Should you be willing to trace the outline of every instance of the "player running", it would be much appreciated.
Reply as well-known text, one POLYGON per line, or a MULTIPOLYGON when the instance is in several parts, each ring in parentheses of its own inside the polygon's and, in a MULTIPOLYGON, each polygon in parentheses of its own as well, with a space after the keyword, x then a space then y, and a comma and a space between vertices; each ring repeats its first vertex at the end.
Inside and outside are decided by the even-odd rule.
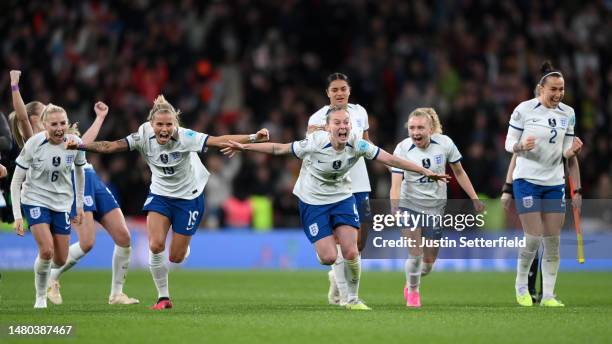
POLYGON ((541 68, 541 76, 536 89, 536 98, 523 102, 516 107, 511 116, 505 147, 507 151, 517 155, 516 162, 512 177, 513 191, 517 210, 525 234, 526 246, 519 249, 515 287, 517 303, 522 306, 532 306, 533 302, 528 290, 527 277, 530 267, 541 242, 543 243, 543 252, 541 265, 543 280, 543 294, 539 305, 549 307, 564 307, 563 303, 555 298, 554 289, 560 261, 559 245, 560 241, 560 231, 564 221, 565 203, 565 191, 563 158, 568 159, 569 173, 577 183, 577 195, 580 194, 580 176, 576 157, 583 145, 582 141, 574 135, 575 117, 574 109, 561 102, 564 94, 564 79, 562 73, 546 61, 541 68))
POLYGON ((70 221, 70 212, 75 196, 73 191, 72 172, 74 167, 76 186, 76 215, 74 221, 80 224, 83 217, 84 166, 86 162, 84 152, 67 151, 63 145, 67 139, 80 142, 78 136, 69 133, 69 123, 65 109, 49 103, 42 112, 41 120, 45 130, 34 135, 25 144, 16 162, 16 167, 11 184, 11 195, 16 234, 24 236, 24 227, 22 212, 26 217, 37 244, 39 252, 34 264, 36 297, 34 308, 47 308, 47 290, 51 267, 59 267, 65 264, 67 258, 71 226, 70 221))
MULTIPOLYGON (((350 85, 348 77, 341 73, 333 73, 327 77, 327 83, 326 94, 330 101, 330 105, 326 105, 313 114, 308 121, 308 133, 318 130, 325 130, 326 120, 329 109, 334 106, 345 106, 350 117, 353 130, 362 132, 364 140, 369 141, 368 131, 369 127, 367 111, 361 105, 348 103, 350 95, 350 85)), ((371 189, 367 170, 364 159, 360 157, 349 172, 351 183, 351 190, 355 199, 359 215, 362 220, 368 217, 370 209, 369 200, 369 193, 371 189)), ((328 273, 329 283, 328 302, 335 305, 346 306, 348 294, 344 259, 340 249, 338 249, 338 257, 335 263, 331 265, 331 269, 328 273)), ((367 231, 358 230, 358 250, 361 252, 365 246, 367 231)))
MULTIPOLYGON (((72 224, 77 233, 79 241, 69 246, 67 262, 62 266, 52 267, 47 296, 52 303, 60 305, 63 301, 60 291, 59 277, 73 266, 92 249, 95 241, 95 221, 99 222, 108 232, 115 243, 112 261, 112 275, 111 292, 109 298, 109 304, 138 304, 139 300, 129 297, 123 292, 123 288, 127 274, 131 255, 130 234, 120 208, 113 196, 97 175, 92 165, 87 163, 84 167, 85 175, 84 206, 84 214, 81 224, 72 224)), ((40 121, 40 114, 44 108, 43 104, 36 101, 24 104, 18 87, 21 71, 13 70, 10 74, 12 89, 13 104, 15 111, 8 117, 17 143, 21 148, 32 135, 44 130, 40 121)), ((92 125, 82 137, 82 142, 89 143, 95 139, 108 112, 108 108, 102 101, 95 104, 96 119, 92 125)), ((76 215, 76 201, 71 208, 71 219, 76 215)))
POLYGON ((252 135, 228 135, 215 137, 180 127, 178 119, 179 112, 161 94, 155 100, 147 121, 139 127, 138 132, 132 134, 123 139, 111 142, 107 141, 94 142, 87 144, 68 143, 68 148, 100 153, 112 153, 133 150, 137 150, 142 154, 152 173, 150 192, 144 204, 143 210, 148 212, 146 225, 149 239, 150 257, 149 264, 151 273, 158 292, 158 300, 152 309, 159 310, 173 308, 169 293, 168 280, 169 268, 165 260, 165 243, 168 232, 171 226, 173 233, 170 246, 169 260, 174 263, 181 263, 187 254, 191 237, 197 230, 205 209, 203 191, 208 179, 209 174, 196 153, 205 151, 208 146, 220 147, 222 143, 231 140, 243 142, 268 141, 268 132, 265 128, 252 135))
MULTIPOLYGON (((448 162, 458 183, 472 200, 476 211, 480 212, 484 211, 484 205, 479 199, 466 172, 463 168, 460 161, 462 157, 451 138, 442 134, 442 127, 437 114, 433 108, 417 108, 411 113, 405 126, 408 130, 409 137, 397 145, 394 155, 400 158, 420 164, 436 173, 444 173, 448 162)), ((391 203, 396 205, 399 199, 399 211, 411 213, 422 213, 432 215, 442 215, 447 201, 447 184, 437 182, 433 179, 411 171, 404 171, 394 168, 392 175, 390 194, 391 203)), ((439 251, 438 247, 421 247, 417 245, 409 248, 409 257, 405 263, 406 284, 404 290, 404 296, 407 307, 421 308, 420 293, 420 279, 431 272, 439 251)), ((441 240, 442 230, 440 223, 426 221, 425 224, 405 233, 409 237, 421 243, 421 236, 435 240, 441 240)))
POLYGON ((293 191, 299 200, 300 214, 304 232, 315 248, 318 259, 323 265, 333 265, 337 260, 338 253, 336 242, 340 244, 340 249, 345 260, 348 291, 348 302, 345 307, 351 310, 370 310, 370 308, 358 298, 358 292, 361 270, 361 263, 357 243, 357 235, 360 225, 356 202, 351 190, 351 182, 348 176, 349 171, 356 163, 360 157, 378 161, 386 165, 417 172, 435 180, 444 180, 449 177, 444 174, 437 174, 413 163, 391 155, 367 141, 363 140, 361 131, 352 131, 351 118, 345 106, 335 105, 330 108, 326 117, 326 131, 316 131, 307 135, 305 140, 284 144, 275 143, 253 144, 242 144, 232 141, 221 152, 232 157, 238 151, 253 151, 276 155, 283 155, 292 153, 298 158, 303 160, 301 171, 293 191))

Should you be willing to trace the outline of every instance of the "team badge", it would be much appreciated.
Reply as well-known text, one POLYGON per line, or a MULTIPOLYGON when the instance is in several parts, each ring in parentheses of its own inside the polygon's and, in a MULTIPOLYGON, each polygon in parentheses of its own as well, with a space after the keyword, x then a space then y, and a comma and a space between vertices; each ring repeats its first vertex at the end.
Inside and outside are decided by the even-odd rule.
POLYGON ((337 161, 333 161, 332 166, 335 170, 336 170, 340 169, 342 165, 342 161, 340 160, 335 160, 337 161))
POLYGON ((181 154, 180 152, 171 152, 170 155, 171 160, 178 160, 180 158, 181 154))
POLYGON ((132 139, 135 141, 139 141, 140 139, 140 135, 136 134, 138 133, 134 133, 132 134, 131 135, 132 139))
POLYGON ((33 219, 37 219, 41 216, 41 212, 40 207, 30 208, 30 217, 33 219))
POLYGON ((425 168, 429 168, 431 166, 431 162, 429 158, 424 158, 426 159, 422 159, 422 166, 425 168))
POLYGON ((93 200, 92 196, 88 195, 87 195, 83 197, 85 198, 84 199, 83 201, 86 206, 91 207, 93 204, 93 200))
POLYGON ((66 155, 65 157, 66 161, 66 165, 70 166, 70 164, 71 166, 74 160, 74 156, 72 155, 66 155))
POLYGON ((521 117, 521 114, 517 111, 516 111, 512 114, 511 118, 516 121, 519 121, 521 117))
POLYGON ((53 166, 58 167, 61 163, 61 158, 57 156, 56 156, 52 158, 52 162, 53 166))
POLYGON ((532 207, 534 203, 533 200, 533 196, 527 196, 522 198, 523 206, 526 208, 530 208, 532 207))
POLYGON ((160 155, 160 159, 162 163, 167 164, 169 160, 169 158, 167 154, 164 153, 160 155))
POLYGON ((443 155, 439 154, 434 157, 435 162, 437 165, 441 165, 443 160, 443 155))
POLYGON ((560 117, 560 124, 561 128, 566 128, 567 126, 567 118, 562 117, 561 119, 560 117))
POLYGON ((555 126, 556 128, 556 120, 553 118, 549 118, 548 121, 549 125, 554 128, 555 126))
POLYGON ((363 122, 363 120, 361 119, 357 119, 356 122, 357 125, 355 126, 360 129, 364 127, 363 122))
POLYGON ((309 225, 309 231, 312 237, 316 237, 319 232, 319 229, 317 223, 316 223, 309 225))

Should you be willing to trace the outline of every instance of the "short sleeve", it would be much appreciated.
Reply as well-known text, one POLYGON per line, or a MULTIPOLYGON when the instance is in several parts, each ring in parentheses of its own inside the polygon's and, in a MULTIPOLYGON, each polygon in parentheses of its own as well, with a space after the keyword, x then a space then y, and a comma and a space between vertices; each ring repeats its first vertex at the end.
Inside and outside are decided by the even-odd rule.
MULTIPOLYGON (((393 155, 398 157, 404 159, 403 154, 404 156, 403 151, 402 145, 401 143, 397 145, 393 153, 393 155)), ((403 174, 404 172, 404 171, 395 167, 392 167, 391 170, 392 173, 399 173, 403 174)))
POLYGON ((326 120, 325 119, 327 111, 328 106, 326 106, 320 109, 312 115, 310 117, 308 122, 308 126, 315 125, 325 125, 326 120))
POLYGON ((368 114, 366 110, 361 106, 359 106, 360 110, 360 113, 363 120, 363 124, 362 129, 364 132, 368 130, 369 130, 369 123, 368 114))
POLYGON ((447 161, 450 163, 457 163, 461 161, 462 160, 462 156, 459 151, 457 147, 452 140, 448 140, 450 141, 450 146, 447 153, 447 161))
POLYGON ((29 169, 30 166, 33 158, 32 153, 33 149, 33 145, 30 143, 34 140, 28 140, 24 146, 16 160, 16 165, 26 170, 29 169))
POLYGON ((310 153, 313 152, 315 144, 315 138, 313 134, 310 134, 304 139, 300 141, 294 141, 291 145, 291 149, 293 154, 299 159, 304 159, 305 156, 310 153))
POLYGON ((144 145, 144 141, 146 140, 145 133, 144 124, 140 126, 138 131, 127 136, 125 139, 128 145, 129 150, 132 151, 136 149, 140 151, 142 150, 144 145))
POLYGON ((360 139, 356 141, 356 151, 359 156, 364 156, 366 159, 371 160, 375 160, 380 152, 380 148, 373 144, 365 140, 361 139, 360 139))
POLYGON ((566 132, 566 136, 575 136, 574 127, 575 129, 576 120, 575 113, 573 110, 569 117, 567 130, 566 132))
POLYGON ((520 131, 524 131, 524 114, 523 114, 519 111, 519 107, 517 107, 513 112, 510 118, 509 125, 510 127, 520 131))
POLYGON ((179 139, 181 143, 188 151, 199 152, 204 152, 206 147, 207 142, 209 135, 195 131, 190 129, 180 128, 179 131, 179 139))

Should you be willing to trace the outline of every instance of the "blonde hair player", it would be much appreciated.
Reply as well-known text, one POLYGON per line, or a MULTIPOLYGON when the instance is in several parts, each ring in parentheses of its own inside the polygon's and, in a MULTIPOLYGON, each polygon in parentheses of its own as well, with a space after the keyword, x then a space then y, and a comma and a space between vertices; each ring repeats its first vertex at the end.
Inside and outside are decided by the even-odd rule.
POLYGON ((149 263, 152 276, 158 292, 158 300, 151 308, 157 310, 172 308, 168 285, 168 267, 165 256, 165 243, 168 232, 171 226, 173 233, 170 246, 169 260, 174 263, 181 263, 188 253, 189 244, 192 236, 198 228, 205 208, 203 191, 208 179, 209 174, 196 153, 205 151, 208 146, 220 147, 222 143, 231 140, 245 142, 268 141, 269 135, 265 128, 252 135, 228 135, 216 137, 180 127, 178 118, 179 112, 161 94, 155 100, 147 121, 140 126, 137 132, 130 135, 123 139, 111 142, 107 141, 92 142, 88 144, 68 143, 68 148, 100 153, 112 153, 133 150, 137 150, 142 154, 152 173, 150 192, 144 204, 143 210, 148 212, 147 219, 147 231, 149 239, 150 258, 149 263))
POLYGON ((570 176, 579 183, 579 172, 576 157, 583 145, 581 140, 574 135, 575 115, 574 109, 562 102, 565 90, 563 74, 547 61, 542 65, 540 78, 537 87, 538 96, 517 106, 511 115, 505 146, 508 152, 516 154, 516 163, 512 176, 512 185, 517 210, 525 235, 526 246, 519 249, 515 287, 517 303, 522 306, 533 306, 533 301, 528 290, 527 280, 530 267, 539 247, 543 243, 542 267, 543 285, 541 306, 554 307, 564 307, 563 303, 556 298, 554 291, 560 260, 559 246, 560 242, 560 231, 564 221, 565 199, 564 166, 561 162, 563 157, 568 159, 570 176))
MULTIPOLYGON (((322 107, 309 118, 308 125, 308 133, 318 130, 325 130, 327 115, 332 106, 345 106, 350 117, 353 130, 362 132, 364 140, 369 141, 368 131, 369 127, 367 111, 360 105, 348 103, 351 92, 349 77, 344 74, 335 72, 329 75, 326 80, 327 82, 326 95, 329 99, 330 104, 322 107)), ((369 195, 371 188, 367 169, 363 158, 359 158, 349 173, 352 193, 355 198, 359 215, 362 220, 367 219, 370 215, 369 195)), ((347 302, 348 292, 346 279, 344 258, 339 248, 337 262, 332 264, 328 276, 329 281, 328 302, 333 305, 345 306, 347 302)), ((358 233, 358 248, 360 253, 365 246, 368 231, 360 229, 358 233)))
POLYGON ((298 198, 301 220, 305 234, 314 245, 318 259, 323 265, 333 265, 338 259, 337 241, 343 256, 346 261, 348 294, 347 308, 351 310, 371 310, 368 306, 358 298, 358 292, 361 270, 361 263, 357 243, 357 233, 360 227, 359 216, 348 173, 360 157, 375 160, 389 166, 417 172, 435 180, 444 180, 449 177, 444 174, 436 174, 427 169, 392 155, 363 139, 360 130, 352 131, 350 116, 345 106, 336 105, 331 107, 327 114, 326 131, 315 131, 307 135, 305 140, 289 143, 240 144, 232 141, 221 151, 231 157, 238 151, 252 151, 276 155, 294 154, 297 158, 303 160, 301 171, 293 191, 298 198))
MULTIPOLYGON (((477 212, 484 212, 484 205, 479 199, 467 174, 463 168, 460 161, 462 157, 452 139, 442 133, 442 127, 437 114, 433 108, 417 108, 409 116, 405 126, 408 130, 409 137, 397 145, 394 155, 423 166, 437 173, 445 173, 447 163, 451 168, 457 181, 473 202, 474 207, 477 212)), ((411 213, 422 213, 435 215, 443 214, 447 199, 447 188, 445 183, 437 183, 433 179, 425 177, 413 172, 392 169, 390 196, 391 202, 398 205, 400 211, 411 213)), ((439 248, 435 247, 422 247, 418 246, 409 248, 409 257, 405 263, 406 282, 404 292, 407 307, 421 308, 420 293, 420 278, 430 273, 438 256, 439 248)), ((419 226, 413 231, 409 231, 404 234, 420 243, 422 236, 435 240, 440 240, 442 233, 442 229, 439 223, 433 223, 429 226, 419 226)))
MULTIPOLYGON (((61 266, 52 266, 47 296, 53 304, 63 304, 63 299, 60 292, 59 278, 62 274, 70 269, 91 250, 95 242, 95 221, 99 222, 108 232, 115 243, 112 261, 111 289, 108 304, 138 304, 138 300, 127 296, 123 291, 131 256, 130 235, 125 219, 118 204, 112 194, 100 179, 91 165, 87 163, 84 167, 85 178, 84 201, 84 215, 80 224, 72 224, 77 233, 79 241, 69 246, 67 262, 61 266)), ((10 74, 14 112, 10 114, 9 119, 17 144, 21 147, 34 134, 43 130, 40 120, 44 104, 37 101, 24 104, 18 87, 21 71, 13 70, 10 74)), ((97 135, 108 111, 108 107, 102 101, 95 104, 96 120, 82 137, 82 142, 92 142, 97 135)), ((76 214, 76 199, 70 214, 73 219, 76 214)), ((76 127, 68 129, 74 134, 78 134, 76 127)))
POLYGON ((71 178, 74 167, 76 178, 76 203, 77 213, 74 221, 80 224, 83 217, 84 166, 86 162, 84 153, 65 150, 64 143, 67 138, 80 143, 78 136, 67 133, 69 126, 67 115, 64 109, 49 103, 42 112, 41 120, 45 130, 33 135, 25 144, 16 162, 16 167, 11 184, 11 195, 16 234, 24 236, 24 227, 22 212, 27 219, 37 244, 39 252, 34 264, 36 297, 34 308, 47 308, 47 289, 52 263, 58 267, 64 265, 67 258, 71 226, 70 221, 70 211, 75 197, 71 178))

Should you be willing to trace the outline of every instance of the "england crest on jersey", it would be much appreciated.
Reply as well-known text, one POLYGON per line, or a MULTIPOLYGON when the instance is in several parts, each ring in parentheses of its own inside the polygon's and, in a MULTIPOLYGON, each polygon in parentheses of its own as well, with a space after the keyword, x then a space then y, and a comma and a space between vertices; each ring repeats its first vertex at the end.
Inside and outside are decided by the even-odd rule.
POLYGON ((560 127, 564 129, 567 128, 567 122, 568 124, 567 118, 563 117, 561 118, 560 119, 560 127))
POLYGON ((443 160, 443 155, 441 154, 434 156, 434 160, 437 165, 441 165, 443 160))
POLYGON ((74 156, 72 155, 67 155, 65 156, 66 164, 66 165, 70 166, 70 164, 71 166, 74 160, 74 156))

